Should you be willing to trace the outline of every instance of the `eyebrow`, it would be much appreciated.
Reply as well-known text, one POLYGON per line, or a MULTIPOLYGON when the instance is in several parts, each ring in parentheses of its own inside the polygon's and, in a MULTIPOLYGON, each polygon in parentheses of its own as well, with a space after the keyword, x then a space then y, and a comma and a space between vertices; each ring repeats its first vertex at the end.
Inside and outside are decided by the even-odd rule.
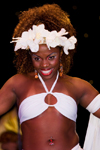
MULTIPOLYGON (((54 52, 50 54, 46 57, 49 57, 51 55, 56 54, 58 53, 54 52)), ((41 58, 40 56, 33 54, 32 53, 33 56, 41 58)))
POLYGON ((32 56, 39 57, 40 57, 40 56, 33 54, 32 55, 32 56))
POLYGON ((56 54, 58 53, 54 52, 50 54, 46 57, 49 57, 51 55, 56 54))

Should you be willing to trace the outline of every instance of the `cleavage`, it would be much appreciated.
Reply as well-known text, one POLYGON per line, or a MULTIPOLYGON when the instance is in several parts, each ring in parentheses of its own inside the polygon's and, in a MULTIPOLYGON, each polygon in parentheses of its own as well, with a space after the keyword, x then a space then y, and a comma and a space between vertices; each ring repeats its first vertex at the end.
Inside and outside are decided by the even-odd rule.
POLYGON ((47 97, 46 95, 44 102, 45 100, 45 103, 49 105, 53 105, 57 103, 57 101, 56 97, 51 94, 47 94, 47 97))

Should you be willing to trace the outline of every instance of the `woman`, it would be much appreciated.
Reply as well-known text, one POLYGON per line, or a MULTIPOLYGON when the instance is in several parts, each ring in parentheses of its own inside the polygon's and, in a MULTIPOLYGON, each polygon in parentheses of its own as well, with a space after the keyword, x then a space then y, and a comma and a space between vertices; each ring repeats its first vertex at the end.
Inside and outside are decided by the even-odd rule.
MULTIPOLYGON (((76 33, 68 17, 68 14, 62 10, 59 6, 55 4, 50 5, 46 3, 44 6, 32 8, 27 11, 22 12, 22 13, 19 17, 19 22, 14 31, 13 37, 13 41, 11 41, 15 43, 15 51, 16 57, 14 62, 18 71, 18 74, 10 78, 5 84, 2 88, 0 92, 0 114, 4 113, 11 108, 16 101, 18 106, 18 113, 20 120, 22 132, 23 140, 23 149, 26 150, 81 150, 79 144, 79 138, 76 132, 77 104, 79 104, 88 110, 92 111, 90 104, 99 98, 100 96, 97 90, 84 80, 66 75, 68 72, 72 63, 73 55, 75 51, 76 38, 75 37, 76 33)), ((95 116, 100 117, 100 110, 97 106, 93 112, 95 116)))

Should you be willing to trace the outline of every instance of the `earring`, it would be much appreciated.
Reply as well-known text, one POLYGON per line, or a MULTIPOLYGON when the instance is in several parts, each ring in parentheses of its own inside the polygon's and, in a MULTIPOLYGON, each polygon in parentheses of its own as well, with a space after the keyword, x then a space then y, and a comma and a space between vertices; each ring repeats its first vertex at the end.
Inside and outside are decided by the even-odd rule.
POLYGON ((38 74, 36 69, 35 71, 35 79, 39 78, 38 77, 38 74))
POLYGON ((61 78, 63 74, 63 66, 61 62, 60 61, 60 65, 59 74, 61 78))

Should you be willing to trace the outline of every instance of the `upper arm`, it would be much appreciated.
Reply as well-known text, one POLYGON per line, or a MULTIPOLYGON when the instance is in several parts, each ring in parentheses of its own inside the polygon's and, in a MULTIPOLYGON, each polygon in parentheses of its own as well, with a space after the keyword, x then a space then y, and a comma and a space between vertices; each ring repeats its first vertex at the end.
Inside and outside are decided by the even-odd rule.
POLYGON ((79 103, 81 103, 79 104, 86 108, 91 102, 99 93, 89 82, 82 80, 80 84, 82 89, 82 92, 79 103))
MULTIPOLYGON (((82 80, 80 81, 81 89, 81 93, 82 93, 79 101, 80 105, 84 107, 85 108, 90 104, 99 93, 91 84, 86 81, 82 80)), ((93 114, 96 116, 100 118, 100 109, 99 109, 93 114)))
POLYGON ((14 104, 17 98, 15 93, 14 90, 13 78, 12 78, 8 80, 3 86, 0 90, 0 115, 1 115, 8 111, 14 104))

